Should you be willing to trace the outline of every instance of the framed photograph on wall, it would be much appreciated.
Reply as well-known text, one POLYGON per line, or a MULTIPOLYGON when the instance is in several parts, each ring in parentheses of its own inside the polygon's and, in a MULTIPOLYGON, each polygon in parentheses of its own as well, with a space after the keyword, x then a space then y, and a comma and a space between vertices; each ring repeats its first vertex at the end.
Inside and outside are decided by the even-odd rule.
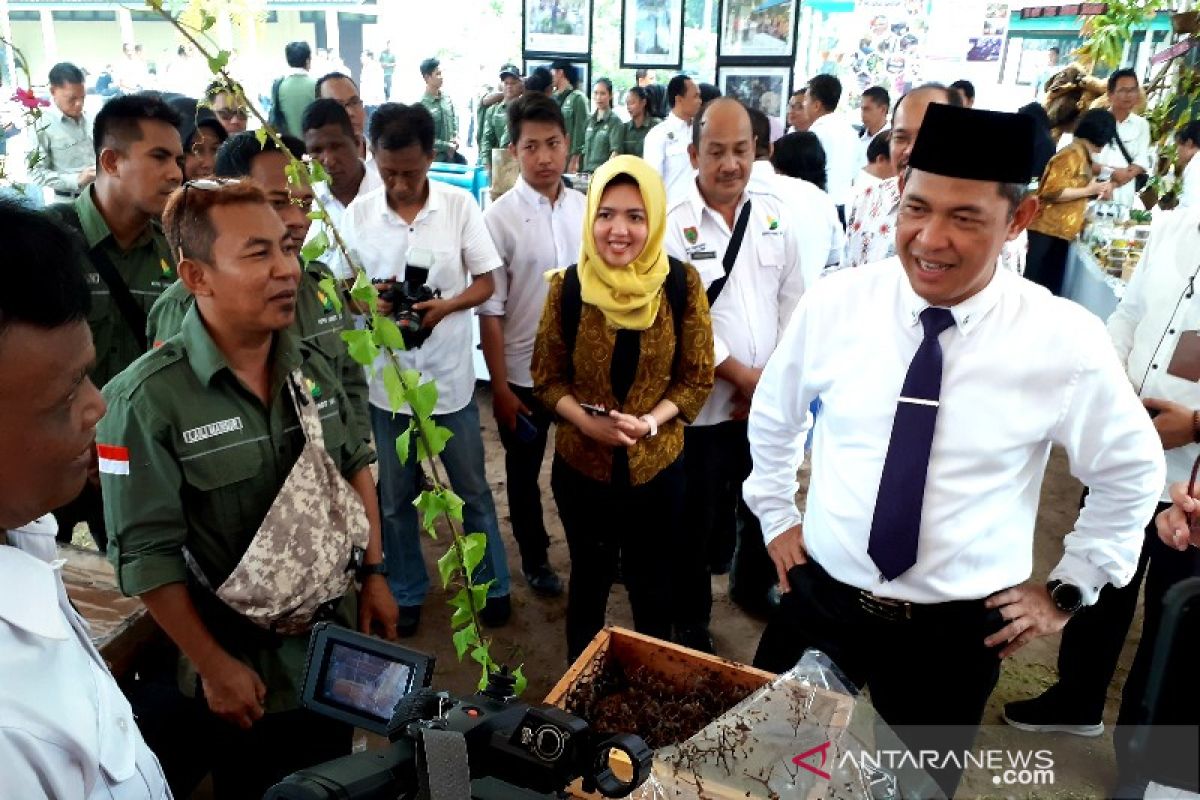
POLYGON ((677 70, 682 69, 683 53, 683 26, 684 0, 622 0, 621 39, 621 51, 620 66, 627 69, 644 68, 655 68, 677 70))
POLYGON ((779 119, 786 129, 787 102, 791 92, 791 77, 792 71, 790 66, 760 66, 756 65, 734 66, 717 65, 717 85, 724 96, 736 97, 748 106, 760 110, 770 118, 779 119))
POLYGON ((795 58, 798 9, 798 0, 720 0, 718 43, 717 58, 719 63, 735 60, 791 60, 795 58))
POLYGON ((572 56, 582 58, 588 57, 591 45, 592 0, 523 0, 522 10, 523 34, 523 44, 525 56, 572 56))
MULTIPOLYGON (((588 97, 590 105, 591 89, 590 81, 591 75, 591 68, 590 61, 585 59, 569 59, 578 71, 579 81, 576 87, 588 97)), ((555 58, 526 58, 524 63, 525 77, 529 76, 536 67, 543 66, 549 69, 555 58)))

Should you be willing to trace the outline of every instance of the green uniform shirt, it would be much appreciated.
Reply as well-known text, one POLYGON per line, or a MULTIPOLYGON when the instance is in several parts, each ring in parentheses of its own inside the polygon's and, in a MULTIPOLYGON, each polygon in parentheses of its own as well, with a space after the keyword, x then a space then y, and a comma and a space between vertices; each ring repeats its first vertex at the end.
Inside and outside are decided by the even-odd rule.
MULTIPOLYGON (((107 256, 123 279, 136 302, 148 313, 158 297, 176 280, 174 261, 158 221, 153 221, 128 250, 121 250, 93 200, 94 186, 90 186, 72 203, 87 249, 98 249, 107 256)), ((96 351, 96 365, 91 375, 93 382, 100 388, 144 353, 134 334, 110 294, 109 287, 104 283, 91 260, 85 257, 81 265, 91 292, 91 308, 88 319, 96 351)), ((55 211, 69 223, 73 222, 72 216, 55 211)))
MULTIPOLYGON (((340 313, 319 286, 320 280, 332 276, 325 265, 318 261, 311 261, 304 269, 299 282, 294 331, 303 343, 314 343, 335 365, 350 405, 352 435, 364 441, 370 441, 371 433, 368 411, 368 389, 364 369, 350 357, 340 333, 354 329, 353 318, 345 305, 340 313)), ((155 303, 150 312, 147 323, 147 341, 157 347, 180 331, 186 311, 193 305, 194 298, 181 281, 176 281, 155 303)))
POLYGON ((435 161, 447 161, 449 157, 449 143, 458 137, 458 122, 452 101, 443 93, 437 97, 426 94, 419 100, 430 112, 434 120, 434 141, 435 161))
MULTIPOLYGON (((289 329, 278 333, 274 350, 270 404, 267 408, 237 379, 205 327, 195 305, 186 314, 179 333, 123 371, 103 390, 109 409, 96 430, 98 443, 120 449, 104 457, 127 458, 127 472, 102 466, 101 480, 109 536, 109 553, 121 591, 132 597, 172 583, 189 583, 202 619, 221 646, 258 672, 267 687, 267 712, 296 708, 309 635, 274 637, 236 614, 196 582, 185 562, 184 547, 212 586, 220 586, 240 561, 304 446, 305 439, 285 384, 289 374, 299 366, 306 379, 305 388, 318 405, 326 448, 343 475, 350 478, 374 459, 370 447, 350 434, 350 410, 333 365, 313 345, 302 343, 289 329)), ((354 626, 352 591, 339 609, 339 624, 354 626)), ((183 690, 193 693, 196 679, 185 669, 183 690)))
POLYGON ((662 121, 660 118, 648 116, 643 116, 643 124, 635 127, 632 120, 622 123, 613 148, 621 154, 642 157, 644 150, 644 141, 648 132, 662 121))
POLYGON ((610 111, 600 120, 595 113, 589 118, 585 135, 584 155, 582 166, 583 171, 590 173, 608 161, 620 138, 621 121, 610 111))
POLYGON ((570 139, 570 155, 583 155, 589 112, 587 99, 583 93, 571 86, 555 95, 563 113, 567 133, 570 139))
POLYGON ((508 125, 508 108, 506 103, 498 103, 489 108, 484 118, 481 139, 480 155, 484 162, 490 164, 491 150, 498 148, 505 148, 511 143, 508 125))
POLYGON ((278 89, 278 99, 286 133, 302 139, 302 118, 304 110, 314 101, 316 81, 307 72, 301 71, 282 77, 278 89))

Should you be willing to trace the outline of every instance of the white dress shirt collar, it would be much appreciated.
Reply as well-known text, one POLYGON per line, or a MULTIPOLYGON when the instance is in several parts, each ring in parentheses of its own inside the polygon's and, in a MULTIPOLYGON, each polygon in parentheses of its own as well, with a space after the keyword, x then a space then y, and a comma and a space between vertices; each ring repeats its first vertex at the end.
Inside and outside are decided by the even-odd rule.
MULTIPOLYGON (((985 287, 965 300, 949 308, 955 322, 955 326, 961 335, 967 336, 975 329, 995 306, 1002 295, 1005 282, 1015 277, 1006 270, 996 267, 992 278, 985 287)), ((920 322, 920 314, 932 305, 915 292, 906 276, 902 282, 900 291, 909 314, 909 326, 917 326, 920 322)), ((903 269, 897 256, 898 266, 903 269)))
MULTIPOLYGON (((442 204, 439 185, 437 181, 427 178, 428 188, 428 195, 424 204, 412 220, 413 226, 431 214, 441 210, 442 204)), ((382 219, 390 219, 408 224, 401 216, 390 207, 387 198, 386 190, 380 190, 377 202, 377 212, 382 219)))
POLYGON ((0 619, 31 634, 47 639, 66 640, 72 635, 58 604, 58 592, 54 567, 12 546, 0 546, 0 585, 5 588, 0 594, 0 619))
MULTIPOLYGON (((696 218, 700 219, 706 216, 719 223, 722 228, 728 231, 732 231, 733 226, 727 223, 723 215, 708 205, 700 190, 698 177, 692 181, 690 191, 687 200, 696 218)), ((745 189, 737 203, 734 213, 735 222, 749 196, 745 189)))
POLYGON ((558 200, 553 202, 547 197, 530 186, 520 174, 517 178, 512 189, 524 203, 533 209, 543 206, 555 207, 561 203, 563 191, 568 191, 565 186, 561 186, 558 200))

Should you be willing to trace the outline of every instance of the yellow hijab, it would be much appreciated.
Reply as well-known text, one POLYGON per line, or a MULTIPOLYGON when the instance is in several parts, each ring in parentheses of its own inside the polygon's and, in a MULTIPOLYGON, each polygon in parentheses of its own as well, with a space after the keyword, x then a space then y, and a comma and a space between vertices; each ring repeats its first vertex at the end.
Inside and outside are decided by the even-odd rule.
POLYGON ((656 318, 662 295, 661 290, 669 271, 668 257, 663 245, 666 224, 666 193, 662 179, 643 159, 634 156, 622 155, 609 160, 594 173, 587 196, 587 205, 578 270, 582 301, 600 308, 610 324, 620 329, 647 330, 656 318), (649 233, 643 250, 633 262, 623 268, 610 267, 598 254, 593 237, 593 228, 604 191, 610 181, 619 174, 628 174, 636 180, 645 204, 649 233))

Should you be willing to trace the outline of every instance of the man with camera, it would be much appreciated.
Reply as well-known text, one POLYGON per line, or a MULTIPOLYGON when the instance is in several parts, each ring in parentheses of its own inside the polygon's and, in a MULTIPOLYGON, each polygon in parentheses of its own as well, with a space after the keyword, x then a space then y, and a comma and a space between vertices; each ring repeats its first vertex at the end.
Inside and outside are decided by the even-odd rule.
MULTIPOLYGON (((486 479, 478 410, 473 399, 472 327, 470 310, 487 300, 494 291, 493 271, 502 265, 475 200, 463 190, 427 179, 435 155, 434 120, 425 106, 388 103, 376 110, 369 127, 369 141, 385 187, 353 201, 343 217, 342 234, 361 267, 380 289, 379 313, 394 315, 406 336, 407 351, 397 354, 402 368, 419 370, 423 380, 435 380, 438 392, 433 418, 453 433, 440 457, 454 490, 464 500, 463 526, 466 533, 483 532, 487 537, 486 555, 474 579, 479 583, 492 581, 482 619, 488 625, 503 625, 510 617, 509 572, 490 488, 486 479)), ((392 443, 409 428, 407 409, 393 414, 379 370, 369 384, 370 419, 380 455, 378 477, 389 585, 400 607, 399 634, 415 634, 430 582, 420 549, 420 528, 413 502, 419 491, 415 440, 408 460, 402 464, 392 443)), ((334 271, 345 279, 353 279, 352 266, 335 258, 334 271)))
POLYGON ((0 292, 0 447, 15 456, 0 465, 0 672, 0 797, 24 800, 104 797, 155 800, 171 797, 157 761, 142 739, 129 705, 91 641, 87 625, 69 604, 59 572, 40 555, 54 556, 53 520, 46 536, 15 531, 77 495, 87 479, 97 422, 105 412, 105 403, 88 375, 96 357, 87 321, 89 288, 75 264, 82 255, 73 238, 48 218, 6 202, 0 204, 0 225, 6 232, 6 255, 23 268, 7 270, 4 292, 0 292))

